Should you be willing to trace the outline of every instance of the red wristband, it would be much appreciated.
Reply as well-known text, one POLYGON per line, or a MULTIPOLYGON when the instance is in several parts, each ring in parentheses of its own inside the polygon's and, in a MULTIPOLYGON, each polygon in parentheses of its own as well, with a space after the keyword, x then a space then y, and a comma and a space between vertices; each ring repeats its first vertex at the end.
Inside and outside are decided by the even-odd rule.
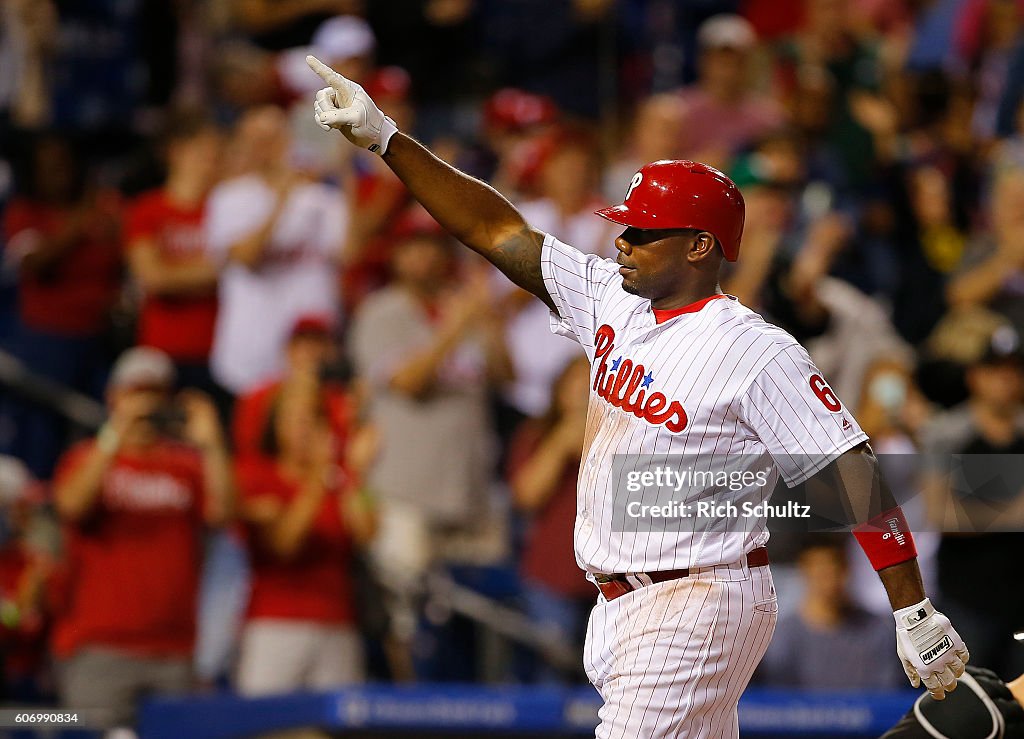
POLYGON ((857 527, 852 532, 876 571, 913 559, 918 555, 913 537, 901 508, 898 506, 857 527))

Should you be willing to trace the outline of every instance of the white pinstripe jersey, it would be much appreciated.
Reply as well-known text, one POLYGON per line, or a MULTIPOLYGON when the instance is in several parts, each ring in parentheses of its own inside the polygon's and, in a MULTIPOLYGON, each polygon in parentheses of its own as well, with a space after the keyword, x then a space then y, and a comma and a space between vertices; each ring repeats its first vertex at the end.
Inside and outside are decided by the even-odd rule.
POLYGON ((717 502, 763 502, 771 492, 780 474, 788 485, 800 484, 845 451, 868 439, 851 415, 842 407, 805 351, 790 334, 769 323, 731 297, 703 301, 659 324, 648 300, 625 292, 616 262, 583 253, 547 235, 541 252, 544 283, 559 312, 551 315, 552 331, 578 339, 591 362, 591 386, 586 437, 579 479, 574 545, 578 564, 588 572, 617 573, 658 571, 732 563, 769 539, 764 517, 715 533, 693 529, 692 522, 670 531, 616 531, 612 523, 614 497, 612 467, 614 455, 671 455, 689 459, 726 456, 752 471, 770 469, 768 483, 735 490, 705 488, 699 497, 717 502))

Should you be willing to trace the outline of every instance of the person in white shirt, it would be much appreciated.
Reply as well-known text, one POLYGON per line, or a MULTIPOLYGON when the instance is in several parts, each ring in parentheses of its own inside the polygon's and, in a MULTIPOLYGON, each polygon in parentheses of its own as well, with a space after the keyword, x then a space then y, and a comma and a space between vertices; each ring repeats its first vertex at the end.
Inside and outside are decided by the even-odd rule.
POLYGON ((279 374, 283 368, 283 350, 291 327, 301 315, 335 315, 339 312, 338 267, 344 242, 348 215, 345 200, 337 188, 308 180, 289 165, 289 141, 286 114, 276 107, 263 107, 250 112, 239 122, 238 135, 245 145, 252 172, 220 183, 209 196, 205 226, 210 253, 223 265, 219 288, 219 309, 211 358, 211 369, 216 380, 233 394, 241 394, 279 374))

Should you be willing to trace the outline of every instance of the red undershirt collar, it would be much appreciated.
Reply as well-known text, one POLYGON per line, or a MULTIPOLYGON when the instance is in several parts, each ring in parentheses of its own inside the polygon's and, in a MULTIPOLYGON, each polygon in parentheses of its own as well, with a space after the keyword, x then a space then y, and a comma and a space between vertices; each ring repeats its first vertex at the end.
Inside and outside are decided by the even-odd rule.
POLYGON ((699 311, 710 301, 721 298, 727 298, 728 296, 724 294, 715 294, 690 304, 675 309, 663 310, 652 308, 656 321, 659 325, 672 318, 687 313, 694 313, 699 311))

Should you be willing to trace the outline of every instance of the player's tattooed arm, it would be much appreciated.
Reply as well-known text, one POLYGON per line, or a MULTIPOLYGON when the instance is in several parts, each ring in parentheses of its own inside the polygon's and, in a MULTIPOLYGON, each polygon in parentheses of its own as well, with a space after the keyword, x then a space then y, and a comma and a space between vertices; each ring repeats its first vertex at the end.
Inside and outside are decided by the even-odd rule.
POLYGON ((541 267, 541 252, 544 234, 524 224, 520 231, 506 238, 485 254, 486 258, 519 286, 538 297, 553 311, 557 310, 544 284, 541 267))
POLYGON ((486 258, 518 285, 538 297, 554 310, 553 302, 545 287, 541 273, 541 251, 544 235, 530 227, 512 204, 489 185, 462 172, 440 159, 415 140, 401 133, 396 133, 390 141, 383 159, 434 219, 463 243, 486 258))
POLYGON ((813 515, 834 526, 853 526, 863 523, 896 506, 897 502, 881 471, 877 459, 868 443, 864 442, 845 452, 819 471, 802 485, 802 491, 813 515))

